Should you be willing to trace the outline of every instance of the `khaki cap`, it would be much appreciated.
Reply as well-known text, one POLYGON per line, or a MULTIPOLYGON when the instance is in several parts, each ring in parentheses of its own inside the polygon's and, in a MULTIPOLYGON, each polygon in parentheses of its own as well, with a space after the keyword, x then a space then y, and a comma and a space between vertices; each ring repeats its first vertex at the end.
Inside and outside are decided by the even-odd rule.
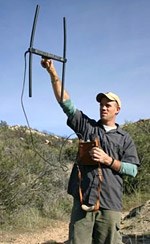
POLYGON ((117 102, 119 107, 121 108, 121 101, 119 97, 115 94, 111 92, 106 92, 108 93, 101 93, 97 94, 96 98, 97 102, 101 102, 101 100, 103 97, 107 97, 108 99, 112 101, 116 101, 117 102))

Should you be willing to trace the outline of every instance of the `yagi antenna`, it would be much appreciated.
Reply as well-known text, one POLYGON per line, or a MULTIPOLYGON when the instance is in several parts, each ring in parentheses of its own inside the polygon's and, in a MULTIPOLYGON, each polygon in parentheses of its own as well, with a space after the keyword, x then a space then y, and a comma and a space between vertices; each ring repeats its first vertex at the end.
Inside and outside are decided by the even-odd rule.
POLYGON ((64 16, 63 21, 63 26, 64 38, 63 53, 63 57, 58 56, 50 53, 46 52, 33 48, 33 45, 35 33, 38 16, 40 7, 38 4, 36 7, 34 19, 32 29, 30 41, 30 46, 28 50, 29 54, 29 97, 32 97, 32 58, 33 54, 35 54, 41 56, 42 58, 51 59, 58 61, 63 63, 62 70, 62 80, 61 97, 61 103, 63 100, 64 89, 65 71, 65 65, 67 61, 66 56, 66 20, 64 16))

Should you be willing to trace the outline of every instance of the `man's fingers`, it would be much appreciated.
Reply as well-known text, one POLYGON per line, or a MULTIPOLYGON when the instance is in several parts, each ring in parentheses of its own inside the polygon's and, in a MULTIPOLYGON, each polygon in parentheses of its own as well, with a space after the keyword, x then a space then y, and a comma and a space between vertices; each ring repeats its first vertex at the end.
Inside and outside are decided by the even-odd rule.
POLYGON ((41 63, 42 67, 45 68, 49 68, 49 67, 51 64, 51 60, 43 59, 42 58, 41 63))
POLYGON ((46 64, 45 60, 42 59, 41 62, 42 67, 45 68, 46 68, 46 64))

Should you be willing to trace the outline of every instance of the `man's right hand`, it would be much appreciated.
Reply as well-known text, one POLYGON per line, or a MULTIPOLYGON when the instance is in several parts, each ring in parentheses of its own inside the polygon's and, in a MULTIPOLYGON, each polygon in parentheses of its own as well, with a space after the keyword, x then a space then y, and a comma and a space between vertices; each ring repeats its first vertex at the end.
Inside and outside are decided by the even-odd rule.
POLYGON ((42 59, 41 62, 42 67, 46 69, 51 76, 52 78, 57 77, 58 77, 57 73, 52 60, 44 59, 42 59))

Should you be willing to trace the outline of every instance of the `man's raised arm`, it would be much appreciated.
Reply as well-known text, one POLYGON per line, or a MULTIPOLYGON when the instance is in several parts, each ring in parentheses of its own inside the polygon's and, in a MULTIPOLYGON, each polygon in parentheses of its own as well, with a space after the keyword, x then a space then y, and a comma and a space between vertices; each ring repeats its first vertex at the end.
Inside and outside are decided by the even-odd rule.
POLYGON ((53 61, 51 60, 46 59, 42 59, 41 64, 43 68, 47 69, 48 73, 50 74, 52 86, 53 86, 54 93, 57 100, 60 105, 67 116, 70 117, 74 115, 76 110, 73 103, 72 102, 68 93, 64 89, 63 96, 63 101, 61 101, 61 91, 62 85, 61 81, 53 64, 53 61))
MULTIPOLYGON (((55 68, 52 60, 44 59, 42 59, 41 62, 42 67, 46 69, 50 75, 53 88, 55 96, 58 102, 60 103, 61 99, 61 87, 62 87, 60 78, 59 77, 55 68)), ((69 94, 64 90, 63 98, 63 102, 65 102, 65 101, 70 99, 69 94)))

